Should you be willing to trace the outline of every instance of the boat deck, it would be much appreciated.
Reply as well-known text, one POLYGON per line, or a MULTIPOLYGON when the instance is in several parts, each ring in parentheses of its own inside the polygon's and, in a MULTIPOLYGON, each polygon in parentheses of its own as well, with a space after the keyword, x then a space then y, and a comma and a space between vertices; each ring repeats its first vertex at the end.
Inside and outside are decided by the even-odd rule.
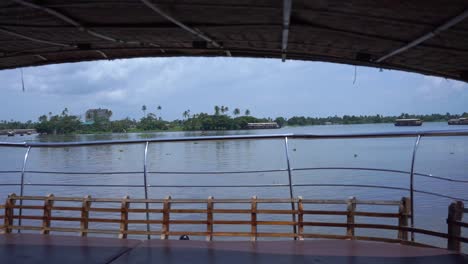
POLYGON ((244 264, 257 263, 368 263, 468 263, 468 256, 443 249, 427 248, 396 244, 347 240, 277 241, 259 241, 255 242, 239 241, 215 241, 207 242, 203 241, 155 240, 141 240, 88 237, 82 237, 26 234, 5 234, 0 236, 0 258, 3 263, 65 263, 69 264, 78 263, 199 263, 240 263, 244 264))

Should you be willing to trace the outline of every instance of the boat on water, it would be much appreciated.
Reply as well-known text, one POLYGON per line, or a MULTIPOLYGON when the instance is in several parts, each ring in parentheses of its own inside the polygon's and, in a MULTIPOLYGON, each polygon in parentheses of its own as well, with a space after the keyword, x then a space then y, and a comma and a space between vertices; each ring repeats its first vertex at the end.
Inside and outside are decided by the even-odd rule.
POLYGON ((8 131, 7 134, 8 138, 9 137, 15 136, 15 132, 13 131, 8 131))
POLYGON ((276 129, 281 127, 275 122, 265 122, 263 123, 248 123, 247 126, 248 129, 276 129))
POLYGON ((468 125, 468 118, 459 118, 455 119, 452 119, 448 120, 448 125, 468 125))
MULTIPOLYGON (((292 263, 468 263, 468 257, 462 252, 468 240, 466 236, 466 198, 420 188, 415 179, 451 182, 464 186, 468 180, 442 177, 416 171, 414 167, 421 138, 468 136, 468 130, 457 131, 326 135, 251 135, 89 142, 20 143, 0 142, 0 147, 25 151, 19 170, 11 171, 1 168, 0 175, 19 176, 18 182, 0 184, 12 192, 0 204, 2 222, 0 240, 0 259, 6 263, 292 263), (295 182, 294 172, 316 170, 312 167, 292 168, 289 140, 316 140, 391 139, 396 137, 414 139, 409 169, 404 171, 387 168, 344 167, 338 155, 335 161, 340 165, 330 169, 381 172, 408 175, 408 187, 396 187, 391 184, 368 184, 295 182), (277 170, 260 168, 250 171, 148 171, 148 146, 153 144, 208 141, 223 142, 240 140, 278 140, 284 145, 285 168, 277 170), (55 171, 44 168, 29 171, 27 166, 30 156, 57 148, 97 148, 121 145, 140 145, 144 150, 141 171, 55 171), (189 185, 150 184, 148 175, 157 173, 193 175, 206 174, 221 176, 226 174, 241 175, 247 173, 284 173, 287 177, 286 183, 263 184, 247 182, 239 185, 201 185, 194 179, 189 185), (253 196, 238 199, 235 191, 223 192, 232 198, 174 198, 154 199, 149 195, 154 188, 172 188, 180 192, 188 188, 222 189, 229 188, 287 188, 287 196, 274 198, 253 196), (405 195, 383 200, 362 198, 357 195, 340 199, 295 196, 297 188, 315 188, 324 186, 399 191, 405 195), (447 217, 434 219, 439 225, 433 229, 420 227, 416 221, 415 194, 432 195, 447 205, 447 217), (138 188, 144 196, 109 197, 98 192, 80 198, 76 195, 54 196, 51 190, 58 186, 69 188, 138 188), (141 183, 116 184, 111 181, 100 184, 69 181, 65 183, 44 183, 43 179, 60 175, 88 175, 112 177, 125 174, 140 177, 141 183), (390 231, 392 236, 361 234, 361 230, 390 231), (442 240, 442 245, 420 240, 424 236, 442 240), (332 215, 342 217, 339 222, 319 220, 332 215), (47 193, 40 195, 29 192, 34 186, 47 193), (25 177, 41 175, 39 181, 31 182, 25 177), (320 233, 315 228, 329 228, 320 233), (330 229, 342 229, 340 234, 330 229), (226 237, 232 241, 218 241, 226 237), (342 206, 332 210, 329 206, 342 206), (267 239, 283 241, 257 241, 267 239)), ((216 1, 212 0, 160 2, 150 0, 113 2, 109 1, 51 1, 13 0, 0 3, 0 14, 2 45, 0 69, 6 69, 83 61, 144 57, 163 57, 186 56, 276 58, 283 61, 292 60, 324 61, 420 73, 468 82, 466 44, 468 40, 467 27, 468 10, 464 2, 424 1, 409 1, 401 3, 354 1, 352 5, 337 1, 216 1)), ((403 121, 403 125, 421 125, 420 120, 403 121)), ((73 169, 73 162, 69 161, 66 168, 73 169)))
POLYGON ((394 125, 397 126, 421 126, 423 122, 419 119, 396 119, 394 125))

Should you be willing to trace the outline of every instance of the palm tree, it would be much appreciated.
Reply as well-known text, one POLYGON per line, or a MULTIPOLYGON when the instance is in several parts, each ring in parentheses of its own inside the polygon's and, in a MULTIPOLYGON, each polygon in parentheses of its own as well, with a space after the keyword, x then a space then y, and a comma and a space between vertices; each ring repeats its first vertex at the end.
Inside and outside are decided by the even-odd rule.
POLYGON ((245 115, 248 116, 250 115, 250 110, 248 109, 245 110, 245 115))
POLYGON ((159 112, 159 118, 161 121, 161 112, 162 108, 159 104, 157 107, 157 111, 159 112))
POLYGON ((214 108, 215 112, 215 115, 219 115, 220 111, 220 107, 216 105, 214 108))
POLYGON ((227 111, 228 113, 229 109, 226 105, 224 109, 226 113, 227 111))
POLYGON ((182 115, 183 115, 184 118, 189 118, 190 116, 190 110, 185 110, 187 111, 184 111, 182 115))
POLYGON ((144 116, 146 116, 146 112, 147 108, 146 105, 143 105, 142 108, 143 113, 144 111, 144 116))
POLYGON ((223 115, 225 111, 225 106, 221 106, 220 110, 223 115))
POLYGON ((238 116, 240 113, 240 109, 239 108, 235 108, 233 112, 233 115, 238 116))

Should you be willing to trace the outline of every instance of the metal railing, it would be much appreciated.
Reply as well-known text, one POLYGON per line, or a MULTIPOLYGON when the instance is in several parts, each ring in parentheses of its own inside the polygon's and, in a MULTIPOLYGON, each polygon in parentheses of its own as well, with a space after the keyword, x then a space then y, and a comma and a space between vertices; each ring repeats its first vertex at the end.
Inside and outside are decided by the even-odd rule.
MULTIPOLYGON (((468 136, 468 130, 445 130, 439 131, 398 132, 380 133, 344 134, 323 135, 299 134, 250 135, 212 136, 167 138, 144 139, 138 140, 118 140, 75 142, 46 143, 36 142, 24 142, 20 143, 10 142, 0 142, 0 147, 21 148, 26 148, 23 163, 21 170, 0 170, 0 174, 21 173, 21 183, 1 183, 0 186, 20 186, 20 196, 25 195, 24 186, 88 187, 121 187, 144 188, 144 198, 148 199, 149 188, 185 188, 204 187, 223 188, 227 187, 248 188, 281 187, 289 187, 290 200, 294 198, 294 187, 349 187, 386 189, 404 191, 409 192, 411 204, 411 227, 414 228, 414 194, 418 193, 468 202, 466 199, 424 190, 415 190, 414 181, 415 176, 429 178, 451 182, 468 183, 468 180, 461 180, 415 172, 415 163, 418 147, 422 139, 426 137, 441 137, 468 136), (148 148, 150 144, 178 142, 218 141, 236 140, 283 140, 286 163, 286 169, 230 171, 149 171, 147 166, 148 158, 148 148), (310 140, 325 139, 358 139, 381 138, 414 138, 415 138, 412 154, 410 171, 379 168, 345 167, 325 167, 291 168, 288 139, 305 139, 310 140), (143 171, 120 171, 98 172, 60 171, 48 171, 26 170, 29 155, 32 148, 56 148, 113 145, 118 144, 144 144, 144 152, 143 171), (293 171, 310 171, 312 170, 349 170, 368 171, 389 172, 399 174, 408 174, 410 178, 409 188, 380 185, 362 184, 323 184, 293 183, 293 171), (148 180, 148 174, 183 174, 194 175, 199 174, 210 175, 254 173, 271 173, 274 172, 288 172, 288 184, 253 184, 231 185, 183 185, 179 184, 169 185, 149 185, 148 180), (24 183, 26 173, 35 174, 39 173, 48 174, 58 174, 71 175, 75 174, 90 175, 143 174, 143 184, 100 184, 24 183)), ((21 227, 21 206, 19 213, 19 224, 21 227)), ((295 204, 291 202, 291 209, 295 211, 295 204)), ((147 231, 150 231, 150 225, 147 223, 147 231)), ((295 234, 297 233, 296 226, 293 226, 295 234)), ((149 220, 148 210, 145 217, 149 220)), ((292 215, 293 221, 295 221, 295 215, 292 215)), ((411 236, 414 242, 414 232, 411 236)), ((148 209, 148 203, 145 208, 148 209)))

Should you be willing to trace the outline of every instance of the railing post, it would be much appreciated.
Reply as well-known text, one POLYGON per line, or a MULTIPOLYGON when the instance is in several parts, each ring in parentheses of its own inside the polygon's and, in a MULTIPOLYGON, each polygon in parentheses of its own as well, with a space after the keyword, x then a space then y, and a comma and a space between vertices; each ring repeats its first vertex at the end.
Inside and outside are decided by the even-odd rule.
POLYGON ((257 196, 253 196, 251 199, 251 241, 256 241, 257 239, 257 196))
POLYGON ((354 228, 355 220, 355 213, 354 215, 356 208, 356 198, 354 197, 350 197, 347 202, 347 236, 354 240, 355 234, 355 226, 354 228))
MULTIPOLYGON (((408 227, 408 218, 410 215, 411 210, 410 207, 411 202, 410 202, 408 197, 402 197, 399 207, 399 212, 398 225, 400 228, 403 227, 408 227)), ((408 239, 408 231, 407 231, 400 229, 398 231, 398 239, 407 241, 408 239)))
POLYGON ((213 196, 209 196, 208 198, 207 205, 207 232, 206 241, 212 241, 213 237, 213 204, 214 206, 213 200, 213 196))
MULTIPOLYGON (((148 198, 148 190, 147 171, 147 158, 149 142, 147 140, 146 143, 144 153, 144 191, 145 199, 147 200, 148 198)), ((150 226, 149 219, 150 221, 149 212, 149 205, 147 201, 146 200, 145 204, 146 212, 147 230, 148 234, 146 238, 151 239, 151 235, 149 233, 151 229, 150 230, 150 226)))
POLYGON ((54 195, 53 194, 49 194, 47 198, 46 198, 44 202, 43 219, 41 234, 49 234, 50 232, 51 220, 50 220, 52 216, 52 209, 54 202, 53 197, 54 199, 54 195))
MULTIPOLYGON (((286 158, 288 173, 289 190, 291 202, 291 207, 292 211, 296 211, 295 210, 295 204, 293 200, 294 198, 293 186, 292 181, 292 169, 290 163, 289 149, 288 142, 288 137, 284 137, 285 154, 286 158)), ((297 235, 297 229, 297 225, 293 224, 293 230, 294 234, 297 235)), ((296 223, 296 216, 294 212, 293 212, 292 217, 292 221, 296 223)), ((297 240, 297 236, 296 237, 295 235, 294 240, 297 240)))
POLYGON ((121 212, 120 231, 119 238, 122 239, 123 239, 127 238, 128 224, 128 217, 129 201, 128 203, 129 196, 127 195, 125 196, 124 196, 122 201, 121 204, 121 212))
POLYGON ((302 196, 299 196, 298 199, 298 239, 300 240, 304 240, 303 233, 304 235, 304 213, 303 200, 302 196))
MULTIPOLYGON (((415 219, 414 210, 414 176, 415 162, 417 150, 421 139, 421 135, 418 135, 413 148, 410 176, 410 201, 411 221, 411 228, 414 228, 415 219)), ((411 241, 413 242, 415 241, 414 232, 411 232, 411 241)))
POLYGON ((170 212, 171 206, 170 199, 171 201, 171 196, 169 196, 165 198, 163 206, 163 220, 161 238, 162 240, 166 240, 169 238, 170 224, 170 212))
POLYGON ((4 219, 5 233, 11 233, 12 231, 11 225, 12 226, 13 226, 14 214, 14 207, 16 203, 16 194, 13 193, 9 195, 6 201, 5 208, 5 217, 4 219))
POLYGON ((80 229, 80 233, 79 235, 83 237, 86 237, 88 233, 89 215, 89 213, 91 205, 91 200, 90 202, 91 197, 90 195, 86 195, 83 199, 82 203, 81 214, 80 229))
POLYGON ((448 232, 447 249, 460 252, 461 248, 461 244, 458 238, 461 237, 461 227, 454 223, 461 221, 463 216, 464 206, 463 202, 459 201, 450 204, 448 211, 448 216, 447 220, 448 228, 448 232))
MULTIPOLYGON (((21 175, 20 192, 20 197, 22 197, 24 194, 24 183, 25 171, 29 155, 31 148, 31 146, 30 145, 27 149, 27 150, 24 157, 21 175)), ((20 199, 19 204, 20 202, 18 225, 21 226, 22 222, 22 209, 23 201, 24 200, 20 199)), ((18 229, 18 233, 20 233, 22 229, 18 229)))

